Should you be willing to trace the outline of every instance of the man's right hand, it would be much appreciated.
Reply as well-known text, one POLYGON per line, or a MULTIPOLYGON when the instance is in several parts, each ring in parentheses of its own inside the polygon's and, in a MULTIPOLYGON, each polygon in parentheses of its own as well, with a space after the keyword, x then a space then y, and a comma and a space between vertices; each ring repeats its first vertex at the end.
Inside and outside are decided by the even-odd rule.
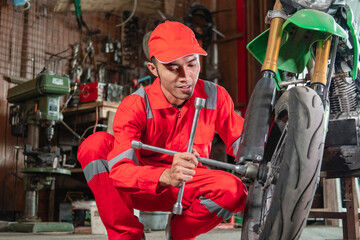
POLYGON ((194 173, 195 175, 195 170, 193 170, 197 167, 198 163, 197 157, 199 157, 199 155, 195 150, 193 153, 189 153, 185 152, 181 153, 176 153, 174 156, 171 168, 164 171, 160 177, 159 182, 160 185, 163 186, 170 185, 177 188, 181 187, 181 186, 184 181, 188 181, 192 180, 194 173))

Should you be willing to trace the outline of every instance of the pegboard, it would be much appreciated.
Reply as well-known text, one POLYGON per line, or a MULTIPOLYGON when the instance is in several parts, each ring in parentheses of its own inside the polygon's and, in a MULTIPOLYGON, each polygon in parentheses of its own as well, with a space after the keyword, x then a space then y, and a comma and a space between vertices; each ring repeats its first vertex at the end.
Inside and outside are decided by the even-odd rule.
MULTIPOLYGON (((150 74, 146 67, 146 58, 142 48, 142 41, 145 34, 153 29, 156 25, 164 20, 163 16, 156 11, 152 14, 146 15, 140 14, 142 9, 137 9, 132 19, 120 27, 115 27, 129 16, 130 11, 108 12, 90 12, 82 11, 83 18, 91 32, 99 30, 99 34, 89 36, 85 27, 79 30, 74 11, 69 9, 60 12, 54 11, 59 0, 30 0, 30 9, 24 10, 27 6, 14 7, 11 0, 0 0, 0 75, 33 79, 44 67, 58 75, 68 75, 74 81, 76 73, 73 62, 75 49, 74 45, 79 44, 79 51, 76 65, 82 67, 83 73, 80 82, 101 81, 98 70, 106 68, 106 83, 116 83, 124 86, 131 93, 131 83, 133 79, 143 77, 150 74), (106 42, 113 43, 114 48, 119 41, 121 48, 120 53, 117 57, 115 51, 105 52, 104 46, 106 42), (96 59, 96 67, 91 59, 85 58, 90 39, 94 48, 94 59, 96 59), (90 79, 84 79, 85 75, 90 75, 90 79)), ((185 13, 195 1, 177 0, 173 2, 169 0, 150 0, 165 7, 165 14, 168 17, 174 14, 166 10, 171 5, 179 16, 169 17, 173 20, 181 21, 185 13)))
POLYGON ((24 6, 15 7, 10 3, 13 1, 1 1, 0 6, 0 75, 21 77, 29 79, 33 78, 45 67, 56 74, 62 75, 66 74, 71 75, 71 63, 74 53, 74 44, 80 44, 78 61, 81 61, 90 39, 94 44, 95 56, 99 64, 102 62, 111 62, 113 55, 101 52, 101 45, 102 39, 106 36, 112 40, 120 39, 121 29, 114 26, 122 21, 120 14, 96 13, 89 13, 83 12, 83 18, 90 30, 100 30, 99 34, 89 37, 85 28, 80 31, 76 21, 75 13, 71 11, 63 12, 53 12, 57 0, 37 0, 35 1, 30 1, 31 6, 28 10, 24 10, 24 6))

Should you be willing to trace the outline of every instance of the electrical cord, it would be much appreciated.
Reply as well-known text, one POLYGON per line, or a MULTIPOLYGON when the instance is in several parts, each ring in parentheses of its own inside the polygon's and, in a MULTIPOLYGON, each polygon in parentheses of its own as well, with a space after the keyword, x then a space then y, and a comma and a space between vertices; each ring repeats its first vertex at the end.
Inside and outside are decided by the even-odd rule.
POLYGON ((98 114, 99 116, 98 109, 98 105, 96 108, 96 119, 93 131, 94 134, 96 131, 96 130, 98 123, 98 114))
POLYGON ((23 9, 22 10, 24 11, 29 10, 31 6, 30 1, 31 0, 25 0, 24 3, 25 1, 25 5, 28 5, 23 9))
POLYGON ((96 124, 98 125, 93 125, 87 128, 80 137, 79 140, 78 144, 79 142, 79 146, 80 144, 84 139, 84 137, 86 134, 90 129, 99 127, 106 128, 108 127, 108 125, 102 124, 96 124))
POLYGON ((119 27, 127 23, 133 16, 136 10, 137 6, 137 0, 134 0, 134 4, 133 9, 130 15, 126 20, 121 23, 116 25, 116 27, 119 27))

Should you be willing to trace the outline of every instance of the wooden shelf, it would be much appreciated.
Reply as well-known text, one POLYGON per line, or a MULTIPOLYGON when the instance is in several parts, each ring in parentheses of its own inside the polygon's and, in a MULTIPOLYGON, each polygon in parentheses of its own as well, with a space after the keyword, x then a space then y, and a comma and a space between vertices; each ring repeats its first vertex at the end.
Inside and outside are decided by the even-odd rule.
POLYGON ((82 168, 73 168, 72 170, 71 168, 71 173, 83 173, 83 172, 82 168))
POLYGON ((64 113, 76 111, 80 111, 92 109, 96 107, 108 107, 115 110, 115 112, 117 108, 119 104, 119 103, 110 102, 106 101, 102 101, 98 102, 93 102, 81 103, 77 106, 71 107, 67 107, 64 111, 64 113))
POLYGON ((119 103, 110 102, 104 101, 100 101, 102 102, 94 102, 82 103, 77 106, 71 107, 67 107, 63 112, 64 116, 67 116, 75 113, 79 113, 92 112, 96 110, 97 107, 99 111, 99 117, 102 118, 107 118, 108 114, 108 112, 113 112, 115 113, 119 104, 119 103))
POLYGON ((64 120, 68 125, 77 124, 84 124, 95 123, 97 120, 103 123, 108 125, 107 131, 112 134, 112 122, 119 104, 119 103, 110 102, 106 101, 101 101, 99 102, 94 102, 82 103, 77 106, 71 107, 67 107, 63 112, 64 116, 64 120))

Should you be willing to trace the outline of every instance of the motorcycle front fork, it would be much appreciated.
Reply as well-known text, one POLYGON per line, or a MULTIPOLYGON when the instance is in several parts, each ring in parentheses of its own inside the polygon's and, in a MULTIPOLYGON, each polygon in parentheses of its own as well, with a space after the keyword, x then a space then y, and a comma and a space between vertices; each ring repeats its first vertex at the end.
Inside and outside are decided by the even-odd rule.
MULTIPOLYGON (((317 42, 315 63, 313 75, 312 75, 310 84, 312 88, 316 91, 323 101, 328 98, 328 93, 329 81, 331 81, 331 77, 335 59, 337 43, 338 39, 335 37, 335 41, 333 54, 332 61, 330 65, 329 74, 330 75, 326 76, 331 45, 331 39, 324 40, 317 42)), ((282 39, 281 30, 285 20, 280 17, 276 17, 270 20, 270 28, 266 52, 264 61, 262 65, 261 72, 268 75, 271 73, 275 76, 277 72, 277 62, 278 58, 282 39)), ((273 10, 276 11, 276 10, 281 11, 282 7, 280 0, 276 0, 273 10)))
MULTIPOLYGON (((282 17, 276 17, 271 20, 268 42, 265 57, 261 70, 263 76, 258 83, 259 86, 255 87, 254 93, 260 92, 255 97, 251 97, 245 118, 245 123, 242 138, 241 155, 238 160, 239 165, 247 162, 260 163, 263 156, 265 139, 268 133, 271 116, 271 111, 269 111, 274 105, 273 98, 265 97, 270 95, 271 89, 273 86, 267 82, 272 81, 277 72, 277 64, 282 38, 281 32, 282 26, 285 21, 282 17), (266 111, 260 110, 260 106, 270 106, 266 111), (260 123, 258 119, 262 119, 260 123)), ((314 71, 311 78, 310 87, 318 93, 324 103, 325 115, 325 121, 328 122, 329 106, 328 94, 334 63, 336 52, 337 41, 335 41, 333 54, 328 76, 326 75, 331 46, 331 38, 317 43, 314 71)), ((260 164, 256 178, 265 179, 269 170, 268 166, 261 166, 260 164)), ((280 0, 276 0, 273 10, 282 10, 280 0)))
MULTIPOLYGON (((331 41, 329 38, 328 40, 324 40, 317 42, 316 53, 314 71, 313 75, 311 77, 310 85, 313 90, 315 90, 323 101, 324 104, 327 104, 328 96, 327 82, 332 80, 331 79, 332 72, 333 68, 329 69, 329 77, 327 77, 326 72, 327 72, 329 55, 330 55, 331 41)), ((335 56, 337 52, 333 52, 333 56, 335 56)))
POLYGON ((324 40, 317 43, 314 73, 311 79, 310 86, 320 97, 323 103, 324 109, 324 120, 325 124, 324 133, 324 141, 325 143, 326 133, 328 128, 328 124, 330 116, 330 107, 329 94, 331 82, 334 70, 337 48, 339 40, 338 36, 333 36, 333 45, 330 64, 329 65, 328 60, 330 55, 331 43, 331 39, 324 40))

